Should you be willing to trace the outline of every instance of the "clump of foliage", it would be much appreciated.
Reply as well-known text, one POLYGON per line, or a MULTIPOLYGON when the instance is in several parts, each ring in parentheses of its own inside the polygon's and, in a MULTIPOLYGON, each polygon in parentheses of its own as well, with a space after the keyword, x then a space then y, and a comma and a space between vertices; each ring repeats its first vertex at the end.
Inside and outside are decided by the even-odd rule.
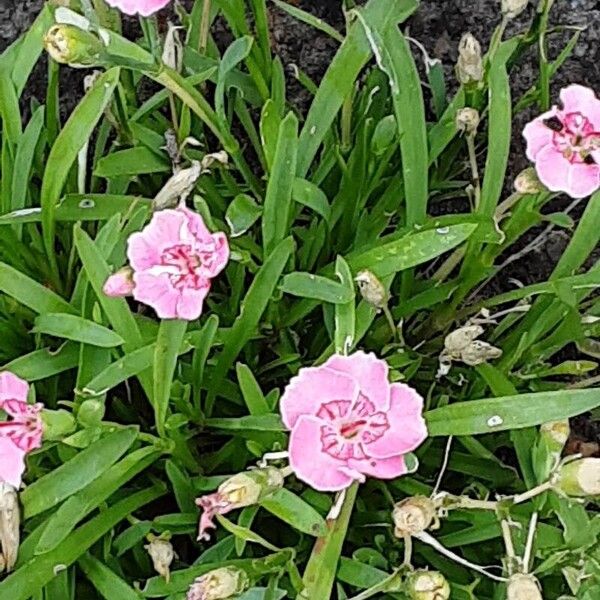
MULTIPOLYGON (((589 260, 599 240, 600 192, 593 193, 600 123, 588 126, 551 110, 550 81, 577 44, 577 32, 558 57, 547 54, 551 0, 540 0, 524 32, 506 40, 505 26, 528 3, 503 1, 501 21, 487 52, 470 36, 462 39, 455 94, 440 63, 426 61, 400 27, 418 8, 418 0, 375 0, 347 9, 347 30, 342 34, 291 4, 272 2, 334 38, 340 47, 320 83, 296 68, 294 76, 313 97, 308 113, 300 114, 288 92, 288 72, 271 47, 267 0, 196 0, 190 12, 175 4, 179 29, 163 27, 152 12, 167 2, 145 1, 139 40, 123 36, 124 16, 108 3, 130 12, 137 2, 48 2, 30 29, 0 56, 1 177, 0 194, 0 368, 30 384, 0 384, 0 459, 0 597, 15 600, 182 598, 255 600, 353 598, 481 599, 575 597, 590 600, 600 597, 598 522, 589 502, 600 492, 597 460, 563 457, 569 418, 600 407, 596 381, 599 269, 589 260), (346 447, 335 447, 349 482, 307 481, 306 470, 314 456, 317 475, 329 475, 325 447, 293 442, 297 421, 286 413, 293 382, 340 362, 367 356, 390 370, 371 390, 409 390, 415 410, 397 420, 391 408, 384 424, 392 432, 418 428, 411 451, 398 449, 393 476, 378 468, 355 469, 346 447), (573 134, 588 187, 555 185, 555 170, 531 149, 536 168, 518 176, 514 192, 507 178, 513 115, 533 105, 554 138, 573 134), (567 229, 571 240, 547 281, 489 292, 491 279, 507 281, 523 236, 541 226, 567 229), (86 92, 68 115, 61 116, 59 70, 87 68, 86 92), (538 48, 539 77, 527 94, 512 98, 509 75, 527 51, 538 48), (23 107, 20 99, 44 46, 50 55, 45 103, 23 107), (579 220, 547 208, 562 189, 585 207, 579 220), (234 40, 221 51, 210 33, 216 19, 226 24, 234 40), (161 237, 148 234, 153 226, 180 245, 165 263, 161 237), (166 294, 185 294, 189 286, 203 290, 188 309, 166 294), (149 277, 168 278, 168 289, 144 288, 143 269, 149 277), (139 261, 130 249, 141 236, 148 240, 139 261), (45 407, 26 408, 27 395, 45 407)), ((351 442, 374 413, 362 397, 355 421, 341 433, 351 442)), ((299 396, 308 405, 329 393, 317 384, 299 396)), ((342 417, 353 399, 334 397, 342 417)))

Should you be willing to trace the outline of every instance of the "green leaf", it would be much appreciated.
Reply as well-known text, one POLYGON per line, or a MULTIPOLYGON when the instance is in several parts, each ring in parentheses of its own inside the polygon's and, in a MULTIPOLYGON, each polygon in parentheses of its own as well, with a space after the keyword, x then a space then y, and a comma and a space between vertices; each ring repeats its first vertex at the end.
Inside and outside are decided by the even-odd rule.
POLYGON ((2 370, 10 371, 16 375, 30 382, 44 379, 76 367, 79 361, 79 345, 67 342, 61 346, 58 350, 53 350, 49 348, 43 348, 19 357, 3 366, 2 370))
POLYGON ((49 509, 91 483, 119 459, 133 443, 137 437, 138 433, 136 428, 126 428, 114 432, 102 438, 56 469, 38 479, 26 488, 21 495, 25 518, 29 518, 49 509))
POLYGON ((76 312, 66 301, 48 288, 38 283, 12 267, 4 263, 0 263, 0 290, 35 312, 40 314, 61 312, 72 314, 76 312))
POLYGON ((117 598, 120 600, 140 600, 142 596, 102 562, 88 553, 80 558, 78 562, 79 567, 101 595, 107 600, 113 600, 117 598))
POLYGON ((310 505, 301 498, 289 490, 283 488, 278 490, 261 501, 261 506, 297 530, 312 536, 322 537, 326 535, 327 531, 327 525, 325 519, 310 505))
POLYGON ((250 430, 280 432, 285 430, 280 416, 276 414, 264 414, 233 418, 211 418, 204 420, 207 427, 229 431, 239 431, 250 430))
POLYGON ((162 437, 165 433, 165 426, 170 398, 171 388, 177 364, 177 359, 187 328, 188 322, 184 320, 174 319, 170 320, 162 320, 160 325, 155 348, 153 378, 154 376, 153 401, 157 430, 162 437))
POLYGON ((321 216, 329 224, 331 216, 331 209, 326 195, 320 188, 308 180, 300 178, 295 178, 293 183, 292 194, 292 200, 309 208, 321 216))
POLYGON ((217 85, 215 93, 215 109, 220 118, 226 121, 224 102, 225 92, 229 73, 248 56, 252 48, 253 42, 253 38, 249 36, 242 36, 234 41, 226 50, 219 64, 217 79, 217 85))
POLYGON ((106 348, 116 347, 124 343, 123 338, 113 331, 98 324, 78 316, 61 313, 46 313, 37 317, 32 331, 95 346, 106 348))
POLYGON ((280 125, 272 169, 269 179, 265 196, 263 217, 261 222, 262 226, 263 246, 266 257, 277 244, 282 241, 289 232, 291 217, 291 204, 292 190, 295 178, 298 143, 297 137, 298 121, 291 111, 283 120, 280 125))
POLYGON ((355 286, 351 271, 346 261, 339 255, 336 260, 336 274, 340 280, 342 285, 346 288, 351 295, 351 299, 346 303, 340 303, 335 305, 335 325, 334 342, 336 352, 344 354, 349 348, 353 347, 356 335, 356 317, 355 286))
POLYGON ((159 155, 145 146, 137 146, 137 147, 121 150, 107 155, 101 158, 97 163, 94 173, 95 177, 111 178, 156 173, 164 173, 171 172, 172 168, 167 159, 159 155))
POLYGON ((296 272, 286 275, 283 279, 280 288, 285 292, 292 295, 306 298, 310 298, 334 304, 345 304, 351 301, 354 297, 354 293, 346 286, 331 280, 325 277, 303 272, 296 272))
POLYGON ((62 189, 67 179, 69 172, 81 149, 88 140, 110 101, 119 79, 120 69, 114 68, 107 71, 97 79, 93 86, 73 111, 64 127, 58 136, 51 150, 46 162, 41 192, 42 221, 44 245, 49 258, 55 255, 54 241, 55 221, 55 212, 62 189))
POLYGON ((575 416, 600 406, 600 396, 597 389, 577 389, 560 391, 531 393, 480 400, 459 402, 429 411, 425 414, 430 436, 462 435, 474 435, 533 426, 546 422, 555 421, 575 416))
POLYGON ((260 217, 262 213, 262 209, 255 201, 252 197, 246 194, 238 194, 228 206, 225 215, 225 219, 230 229, 231 237, 238 237, 247 232, 260 217))
POLYGON ((244 364, 238 363, 236 369, 239 385, 246 404, 251 415, 261 415, 268 414, 270 409, 265 399, 261 389, 250 368, 244 364))
POLYGON ((401 238, 387 243, 381 243, 368 250, 351 252, 346 258, 353 272, 357 272, 363 269, 367 269, 373 272, 379 277, 384 277, 426 262, 461 244, 476 230, 476 225, 470 223, 449 226, 442 228, 412 232, 401 238))

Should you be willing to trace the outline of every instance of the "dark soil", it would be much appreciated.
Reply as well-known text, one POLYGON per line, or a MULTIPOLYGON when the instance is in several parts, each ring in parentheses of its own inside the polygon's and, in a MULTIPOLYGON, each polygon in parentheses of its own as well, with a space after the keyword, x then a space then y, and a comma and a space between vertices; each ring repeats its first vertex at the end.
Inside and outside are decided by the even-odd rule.
MULTIPOLYGON (((441 60, 451 82, 460 37, 466 30, 474 34, 486 49, 494 30, 500 21, 500 0, 422 0, 420 8, 406 25, 405 31, 424 45, 430 55, 441 60)), ((584 29, 574 52, 552 82, 553 97, 557 98, 560 87, 576 82, 590 87, 600 93, 600 3, 596 0, 555 0, 550 21, 559 29, 549 38, 550 58, 556 57, 576 28, 584 29)), ((294 19, 274 6, 270 14, 273 45, 289 73, 295 64, 317 83, 328 67, 338 44, 326 35, 294 19)), ((569 232, 556 229, 539 248, 512 264, 490 287, 494 292, 512 287, 511 278, 526 284, 547 279, 569 240, 569 232)), ((30 25, 43 4, 43 0, 0 0, 0 52, 30 25)), ((341 31, 345 23, 340 0, 290 0, 291 2, 321 18, 341 31)), ((515 116, 513 142, 507 187, 507 194, 515 175, 528 165, 520 133, 524 124, 531 119, 533 112, 529 110, 515 116)), ((537 51, 534 47, 512 74, 513 95, 516 99, 533 85, 538 71, 537 51)), ((82 88, 82 72, 63 68, 61 76, 65 113, 76 102, 82 88)), ((46 60, 42 59, 32 77, 24 97, 25 105, 32 96, 44 101, 46 60)), ((600 431, 587 418, 573 421, 576 443, 600 442, 600 431)), ((289 95, 300 110, 306 110, 311 99, 308 94, 290 75, 289 95)), ((515 33, 525 28, 534 14, 536 2, 532 1, 528 9, 508 26, 508 34, 515 33)), ((552 202, 548 212, 563 210, 571 201, 566 198, 560 198, 552 202)), ((524 247, 540 233, 535 229, 521 240, 520 247, 524 247)), ((216 38, 226 44, 228 39, 225 29, 217 25, 216 38)), ((571 215, 576 218, 581 213, 583 202, 571 215)), ((130 22, 127 33, 132 35, 136 27, 130 22)), ((454 212, 449 205, 444 212, 454 212)), ((187 0, 182 4, 190 6, 187 0)))

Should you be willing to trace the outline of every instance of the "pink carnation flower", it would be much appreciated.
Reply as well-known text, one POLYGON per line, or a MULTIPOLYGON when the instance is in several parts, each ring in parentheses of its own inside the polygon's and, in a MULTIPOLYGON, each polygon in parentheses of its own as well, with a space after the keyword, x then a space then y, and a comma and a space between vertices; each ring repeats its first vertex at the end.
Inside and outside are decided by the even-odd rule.
POLYGON ((107 295, 115 296, 132 294, 135 299, 152 307, 161 319, 178 318, 188 320, 197 319, 202 312, 203 302, 211 287, 211 280, 225 268, 229 258, 229 249, 226 235, 221 232, 213 234, 207 229, 201 216, 182 205, 175 209, 169 209, 156 212, 151 221, 142 231, 132 234, 128 241, 128 259, 133 272, 131 284, 122 270, 109 277, 103 289, 107 295))
POLYGON ((107 0, 107 3, 111 6, 117 8, 122 12, 129 15, 133 15, 138 14, 142 16, 147 17, 155 13, 165 7, 171 0, 107 0))
POLYGON ((20 487, 22 475, 25 469, 25 455, 35 449, 41 447, 43 427, 41 417, 42 404, 29 405, 27 401, 29 384, 10 372, 1 372, 0 377, 0 410, 4 411, 10 418, 0 422, 0 479, 16 488, 20 487))
POLYGON ((333 355, 323 366, 301 369, 298 375, 291 380, 282 397, 280 407, 284 424, 291 432, 289 447, 290 464, 297 476, 317 490, 334 491, 345 489, 355 481, 364 481, 367 475, 382 479, 394 478, 407 473, 404 455, 418 447, 427 438, 427 429, 422 414, 423 400, 417 392, 405 384, 388 382, 388 364, 372 355, 358 352, 350 356, 333 355))
POLYGON ((570 85, 562 90, 560 94, 562 108, 554 107, 525 126, 523 133, 527 143, 527 157, 534 162, 539 179, 551 191, 562 191, 574 198, 582 198, 590 195, 600 188, 600 101, 591 89, 578 85, 570 85))

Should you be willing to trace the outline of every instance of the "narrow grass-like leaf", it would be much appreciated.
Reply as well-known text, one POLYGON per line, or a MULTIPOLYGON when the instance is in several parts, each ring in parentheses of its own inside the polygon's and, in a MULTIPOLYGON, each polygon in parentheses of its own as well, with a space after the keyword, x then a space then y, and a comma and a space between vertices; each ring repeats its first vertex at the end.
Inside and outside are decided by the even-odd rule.
POLYGON ((261 501, 261 506, 297 530, 310 535, 320 537, 326 535, 327 531, 327 525, 325 519, 310 505, 301 498, 289 490, 283 488, 278 490, 261 501))
POLYGON ((172 167, 166 157, 162 157, 145 146, 140 146, 118 151, 107 155, 99 160, 93 173, 97 177, 111 178, 125 176, 134 176, 143 174, 160 173, 166 173, 170 172, 172 167))
POLYGON ((238 363, 236 369, 239 385, 250 414, 253 415, 261 415, 268 414, 270 410, 263 393, 250 368, 244 364, 238 363))
POLYGON ((286 12, 293 17, 328 35, 337 42, 341 43, 344 41, 344 37, 335 29, 326 23, 326 22, 310 13, 281 0, 271 0, 277 7, 286 12))
POLYGON ((123 338, 113 331, 98 324, 78 316, 61 313, 46 313, 37 317, 32 331, 38 333, 42 333, 56 337, 66 339, 104 348, 110 348, 124 344, 123 338))
POLYGON ((77 158, 79 152, 91 135, 111 99, 119 78, 120 69, 114 68, 106 72, 98 78, 94 85, 73 111, 69 119, 57 138, 48 157, 41 192, 42 221, 44 244, 49 258, 55 255, 54 241, 55 221, 55 210, 70 169, 77 158))
POLYGON ((79 559, 78 565, 103 598, 107 600, 113 600, 117 598, 120 600, 140 600, 142 596, 113 571, 107 567, 104 563, 88 553, 79 559))
POLYGON ((49 348, 43 348, 21 356, 6 364, 1 369, 10 371, 16 375, 30 382, 44 379, 76 367, 79 359, 79 345, 68 342, 61 346, 58 350, 53 350, 49 348))
POLYGON ((215 110, 222 120, 226 122, 225 107, 224 101, 228 74, 240 63, 248 56, 252 48, 253 40, 251 36, 242 36, 233 42, 226 50, 219 64, 218 72, 217 85, 215 93, 215 110))
POLYGON ((64 464, 34 482, 23 491, 21 495, 25 518, 29 518, 51 508, 61 501, 80 490, 101 475, 121 457, 134 442, 138 434, 136 428, 127 428, 113 432, 94 443, 64 464))
POLYGON ((329 224, 331 216, 331 209, 326 195, 320 188, 311 182, 301 178, 296 178, 293 183, 292 196, 293 200, 309 208, 324 218, 325 221, 329 224))
POLYGON ((356 333, 356 323, 355 288, 353 277, 347 262, 339 255, 336 260, 336 275, 340 280, 342 285, 348 290, 350 297, 349 302, 336 304, 335 309, 335 321, 334 344, 337 353, 344 353, 353 346, 356 333))
POLYGON ((353 299, 354 295, 352 291, 342 284, 331 280, 325 277, 302 272, 295 272, 287 275, 283 278, 280 288, 285 292, 292 295, 301 297, 314 299, 335 304, 344 304, 349 302, 353 299))

